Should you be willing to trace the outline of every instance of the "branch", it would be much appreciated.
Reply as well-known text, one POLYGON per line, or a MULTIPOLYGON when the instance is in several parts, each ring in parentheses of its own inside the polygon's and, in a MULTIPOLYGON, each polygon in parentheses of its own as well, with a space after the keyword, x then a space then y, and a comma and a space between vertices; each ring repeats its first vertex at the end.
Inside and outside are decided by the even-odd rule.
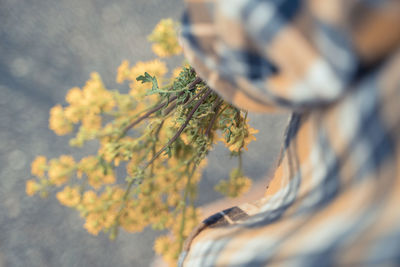
POLYGON ((208 87, 207 87, 203 89, 195 95, 186 103, 185 103, 183 107, 186 107, 190 105, 197 97, 201 95, 209 89, 208 87))
MULTIPOLYGON (((162 103, 150 110, 146 113, 138 118, 127 126, 124 129, 121 135, 121 136, 125 134, 126 134, 126 132, 138 124, 143 120, 147 118, 152 114, 160 110, 164 107, 167 106, 176 99, 184 94, 184 92, 181 92, 177 95, 172 97, 167 101, 162 103)), ((196 77, 196 79, 189 84, 189 90, 191 90, 195 89, 196 84, 197 84, 203 81, 200 79, 202 78, 196 77)), ((168 114, 170 112, 169 110, 168 114)))
POLYGON ((176 141, 176 140, 180 135, 186 127, 190 121, 193 116, 195 112, 199 107, 212 92, 211 89, 208 89, 208 90, 196 104, 195 106, 190 112, 187 117, 185 122, 184 123, 179 129, 176 133, 163 148, 160 149, 153 157, 153 158, 144 165, 143 169, 147 168, 150 164, 154 162, 154 160, 158 158, 162 152, 174 142, 176 141))
POLYGON ((183 92, 178 95, 179 96, 174 96, 170 98, 169 102, 164 102, 162 103, 150 110, 146 113, 138 118, 127 126, 124 129, 121 135, 123 135, 129 130, 135 126, 143 120, 147 118, 152 114, 160 110, 165 106, 167 105, 172 101, 173 101, 183 94, 183 92))
POLYGON ((221 105, 223 102, 223 100, 219 100, 217 99, 212 108, 214 111, 213 117, 212 117, 210 122, 206 130, 205 135, 205 136, 209 136, 209 135, 214 124, 219 114, 219 109, 221 105))
MULTIPOLYGON (((171 140, 160 150, 156 153, 150 161, 146 163, 142 170, 146 169, 163 151, 177 139, 184 129, 188 124, 190 120, 193 116, 195 112, 204 101, 211 93, 211 89, 208 89, 208 92, 197 102, 195 107, 191 111, 188 116, 185 122, 171 140)), ((163 108, 167 104, 175 100, 184 93, 182 92, 177 96, 173 97, 167 102, 161 104, 152 109, 142 116, 133 122, 124 129, 124 133, 136 125, 141 121, 146 118, 153 113, 163 108)), ((115 221, 116 222, 112 227, 116 229, 118 221, 121 215, 121 213, 124 208, 131 189, 134 184, 135 179, 131 179, 128 183, 125 191, 123 197, 123 202, 121 206, 118 211, 115 221)), ((196 84, 200 83, 202 80, 198 77, 189 85, 189 90, 193 90, 196 84)), ((160 127, 157 131, 162 128, 160 127)))

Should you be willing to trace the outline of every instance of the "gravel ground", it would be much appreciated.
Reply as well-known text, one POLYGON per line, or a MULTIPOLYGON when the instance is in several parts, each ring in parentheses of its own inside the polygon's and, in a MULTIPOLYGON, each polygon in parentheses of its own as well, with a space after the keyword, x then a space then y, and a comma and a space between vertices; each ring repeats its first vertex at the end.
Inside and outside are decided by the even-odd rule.
MULTIPOLYGON (((0 266, 148 266, 153 256, 152 244, 155 234, 149 230, 139 234, 121 233, 117 241, 111 243, 105 235, 92 236, 83 229, 83 221, 76 212, 58 204, 54 195, 45 200, 25 195, 25 181, 30 178, 30 163, 36 155, 40 154, 52 157, 71 152, 67 138, 57 137, 48 128, 48 110, 57 103, 63 103, 65 94, 70 87, 83 85, 92 71, 99 71, 108 87, 115 88, 115 70, 124 58, 133 61, 154 59, 146 38, 159 19, 167 17, 179 18, 182 8, 181 0, 139 0, 135 1, 119 0, 114 1, 66 0, 53 1, 49 0, 0 0, 0 266)), ((259 129, 258 140, 250 146, 248 154, 245 158, 245 174, 259 180, 273 163, 278 152, 286 116, 250 114, 252 125, 259 129)), ((227 177, 229 171, 225 168, 234 164, 219 145, 210 155, 209 166, 205 171, 200 191, 199 204, 204 204, 220 197, 211 189, 218 179, 227 177)), ((94 149, 89 146, 76 155, 83 155, 94 149)))

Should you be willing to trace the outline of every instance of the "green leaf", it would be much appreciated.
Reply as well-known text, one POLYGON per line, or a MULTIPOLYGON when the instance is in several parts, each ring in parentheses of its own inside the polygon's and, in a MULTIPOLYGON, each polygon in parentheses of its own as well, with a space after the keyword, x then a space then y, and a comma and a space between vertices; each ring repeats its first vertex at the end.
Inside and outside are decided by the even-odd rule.
POLYGON ((152 89, 146 94, 149 95, 150 95, 158 92, 159 88, 157 80, 155 76, 152 76, 148 73, 146 71, 144 75, 141 75, 136 78, 137 81, 141 81, 143 83, 152 83, 152 89))

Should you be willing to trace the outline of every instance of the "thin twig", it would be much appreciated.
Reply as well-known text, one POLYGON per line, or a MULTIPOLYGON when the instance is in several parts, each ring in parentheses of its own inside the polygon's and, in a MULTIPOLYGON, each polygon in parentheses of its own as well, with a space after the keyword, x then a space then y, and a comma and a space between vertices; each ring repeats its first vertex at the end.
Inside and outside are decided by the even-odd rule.
POLYGON ((221 105, 223 102, 223 100, 221 100, 218 98, 214 104, 212 108, 212 109, 214 112, 213 117, 212 117, 210 122, 206 130, 205 135, 205 136, 209 136, 209 134, 219 114, 219 109, 221 105))
POLYGON ((184 104, 184 107, 186 107, 190 105, 194 100, 205 92, 210 88, 207 87, 203 89, 191 98, 188 102, 184 104))
MULTIPOLYGON (((155 155, 156 151, 156 141, 158 140, 160 131, 163 126, 164 122, 165 121, 162 121, 159 126, 158 126, 154 136, 155 136, 155 141, 153 141, 152 150, 153 156, 155 155)), ((153 175, 154 171, 154 165, 152 165, 151 168, 151 175, 153 175)))
MULTIPOLYGON (((178 100, 176 100, 167 108, 166 108, 163 114, 165 116, 167 116, 171 111, 175 109, 178 104, 178 100)), ((182 103, 180 103, 180 105, 183 104, 187 103, 189 99, 190 100, 191 100, 189 96, 189 95, 187 96, 186 97, 182 103)))
POLYGON ((183 198, 184 204, 182 212, 182 216, 181 221, 179 232, 179 251, 181 251, 183 246, 184 238, 183 234, 184 234, 185 223, 185 219, 187 207, 187 199, 188 197, 191 184, 191 179, 197 167, 198 166, 194 165, 191 172, 189 173, 187 182, 184 190, 184 194, 183 198))
POLYGON ((203 81, 202 80, 200 77, 196 77, 195 80, 192 81, 189 86, 189 90, 191 90, 195 89, 195 86, 203 81))
MULTIPOLYGON (((152 114, 160 110, 164 107, 167 106, 176 99, 184 94, 184 92, 180 92, 178 95, 172 97, 167 101, 160 104, 147 112, 143 115, 138 118, 127 126, 124 129, 121 135, 122 136, 129 130, 145 119, 149 117, 152 114)), ((189 90, 193 90, 195 87, 195 85, 203 81, 198 77, 193 81, 191 82, 189 86, 189 90)))
MULTIPOLYGON (((166 108, 163 115, 166 116, 173 110, 175 109, 178 104, 178 100, 177 99, 167 108, 166 108)), ((197 94, 191 98, 190 99, 189 95, 186 97, 182 103, 179 104, 181 105, 185 105, 188 101, 192 101, 200 94, 197 94)))
POLYGON ((172 101, 173 101, 183 94, 183 92, 178 95, 179 96, 174 96, 169 99, 169 102, 164 102, 158 105, 141 116, 124 128, 124 129, 121 135, 123 135, 129 130, 135 126, 143 120, 147 118, 152 114, 160 110, 165 106, 167 105, 172 101))
POLYGON ((199 107, 211 93, 212 92, 211 89, 208 89, 208 90, 196 104, 195 106, 190 112, 187 117, 185 122, 184 123, 179 129, 176 133, 163 148, 160 149, 153 157, 153 158, 144 165, 143 169, 147 168, 154 160, 158 158, 158 156, 174 142, 175 142, 178 137, 179 137, 190 121, 193 116, 195 112, 199 107))
POLYGON ((165 109, 163 113, 164 116, 168 115, 177 105, 177 100, 175 99, 168 108, 165 109))
MULTIPOLYGON (((211 92, 211 89, 208 89, 208 92, 197 102, 196 106, 192 109, 187 118, 185 122, 178 131, 172 139, 160 150, 156 153, 150 161, 146 163, 142 170, 146 169, 163 151, 177 139, 184 129, 188 124, 195 112, 204 101, 211 92)), ((170 102, 175 100, 185 92, 181 92, 178 96, 175 96, 169 99, 169 101, 163 103, 155 107, 139 118, 133 122, 124 129, 123 134, 124 134, 130 129, 136 125, 144 119, 148 117, 153 113, 156 112, 164 107, 164 105, 168 105, 170 102)), ((122 212, 126 205, 127 200, 131 189, 137 179, 131 179, 128 183, 122 199, 122 204, 118 211, 113 228, 118 227, 118 222, 122 212)), ((202 81, 198 76, 194 81, 190 84, 189 89, 190 90, 194 89, 196 84, 202 81)), ((160 127, 158 130, 162 128, 160 127)))

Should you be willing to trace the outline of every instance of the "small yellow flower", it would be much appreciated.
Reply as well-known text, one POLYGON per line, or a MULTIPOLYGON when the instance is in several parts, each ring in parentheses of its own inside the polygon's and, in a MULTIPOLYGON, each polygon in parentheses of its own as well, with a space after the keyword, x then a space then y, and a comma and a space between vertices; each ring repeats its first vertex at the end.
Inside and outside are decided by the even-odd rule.
POLYGON ((73 124, 66 117, 64 113, 64 111, 61 105, 56 105, 50 110, 49 127, 52 130, 58 135, 64 135, 70 133, 73 129, 73 124))
POLYGON ((118 68, 117 73, 116 82, 118 83, 122 83, 129 78, 130 74, 129 63, 127 60, 124 60, 118 68))
POLYGON ((189 135, 185 133, 182 133, 180 136, 180 137, 184 143, 185 145, 189 145, 190 144, 192 140, 191 139, 192 136, 189 135))
POLYGON ((130 232, 139 232, 143 230, 146 225, 145 219, 143 215, 139 213, 139 210, 135 209, 135 207, 130 206, 126 205, 127 206, 121 214, 119 221, 122 228, 127 231, 130 232))
POLYGON ((101 116, 91 113, 90 114, 86 114, 83 118, 82 122, 82 126, 86 128, 88 130, 92 130, 96 131, 100 129, 102 125, 102 120, 101 116))
POLYGON ((172 72, 171 79, 172 81, 178 77, 182 70, 182 67, 179 67, 175 68, 172 72))
POLYGON ((98 160, 93 156, 90 156, 82 158, 79 164, 79 170, 80 170, 86 173, 94 169, 98 163, 98 160))
POLYGON ((88 80, 83 88, 83 92, 90 92, 97 93, 106 89, 102 81, 100 74, 96 72, 92 72, 90 75, 90 79, 88 80))
POLYGON ((243 147, 247 152, 248 148, 248 144, 252 142, 252 141, 257 139, 254 135, 259 131, 253 128, 249 127, 248 129, 244 129, 244 130, 239 129, 233 130, 231 137, 229 142, 228 143, 224 137, 219 138, 220 141, 224 142, 226 147, 231 151, 234 152, 239 152, 243 147))
POLYGON ((80 106, 72 105, 64 108, 64 112, 65 118, 75 124, 76 124, 81 120, 83 115, 85 115, 82 113, 82 109, 80 106))
POLYGON ((71 168, 76 164, 74 158, 72 156, 66 155, 61 155, 59 158, 59 162, 66 168, 71 168))
POLYGON ((52 183, 58 186, 59 186, 67 182, 74 169, 75 165, 75 161, 74 160, 71 156, 63 155, 58 159, 54 159, 50 161, 48 173, 51 184, 52 183))
POLYGON ((115 222, 115 220, 117 216, 117 211, 115 210, 107 210, 103 215, 103 221, 102 223, 104 228, 110 228, 115 222))
POLYGON ((154 251, 159 254, 163 254, 167 252, 169 249, 171 245, 172 241, 170 237, 168 236, 161 236, 157 238, 154 243, 154 251))
POLYGON ((47 166, 47 161, 46 157, 42 156, 37 156, 31 165, 31 174, 36 176, 39 177, 43 177, 47 166))
POLYGON ((98 235, 98 234, 102 229, 103 227, 100 222, 100 217, 98 213, 90 213, 86 218, 86 223, 85 221, 84 227, 90 234, 94 235, 98 235))
POLYGON ((38 184, 35 180, 31 179, 26 182, 26 193, 28 196, 32 196, 37 192, 40 190, 40 184, 38 184))
POLYGON ((78 171, 87 174, 89 184, 96 189, 99 189, 102 185, 107 184, 111 184, 115 183, 115 176, 113 171, 110 166, 101 164, 97 158, 92 156, 82 158, 79 164, 78 171))
POLYGON ((249 190, 252 184, 252 180, 249 178, 245 176, 241 176, 243 177, 238 178, 236 182, 236 185, 238 189, 237 191, 237 195, 239 196, 243 194, 249 190))
POLYGON ((114 174, 106 174, 108 175, 104 175, 103 178, 103 183, 106 184, 111 184, 115 183, 116 180, 114 174))
POLYGON ((136 82, 136 78, 141 75, 142 75, 146 72, 150 74, 152 76, 156 76, 157 79, 162 79, 164 76, 168 71, 168 69, 165 62, 158 60, 160 59, 154 59, 156 60, 146 61, 140 61, 136 63, 136 65, 132 67, 130 75, 130 80, 136 82))
POLYGON ((260 131, 250 127, 246 132, 247 133, 244 140, 244 146, 243 144, 244 149, 248 150, 248 147, 247 147, 249 143, 250 143, 254 140, 255 142, 256 138, 254 135, 255 134, 256 134, 260 131))
POLYGON ((82 199, 83 204, 88 210, 92 210, 96 205, 97 199, 98 199, 96 193, 94 191, 90 190, 88 191, 86 191, 83 195, 83 201, 82 199))
POLYGON ((160 57, 168 57, 180 54, 182 50, 179 44, 178 38, 177 29, 179 25, 171 19, 163 19, 156 25, 152 33, 148 37, 149 41, 153 42, 152 49, 155 54, 160 57))
POLYGON ((227 196, 232 198, 237 197, 241 195, 249 190, 252 184, 252 180, 247 177, 243 175, 239 169, 235 169, 231 172, 230 176, 230 178, 228 181, 224 180, 219 182, 215 187, 215 190, 227 196))
POLYGON ((125 192, 125 190, 119 187, 114 187, 112 196, 112 200, 114 201, 118 201, 122 199, 125 192))
POLYGON ((167 201, 168 205, 172 207, 176 207, 178 204, 182 199, 181 195, 179 193, 175 193, 169 192, 168 194, 167 201))
POLYGON ((80 103, 82 99, 83 95, 81 89, 77 87, 74 87, 70 89, 66 95, 66 98, 65 98, 68 103, 72 105, 76 105, 80 103))
POLYGON ((79 204, 80 200, 80 195, 79 188, 77 187, 72 187, 66 186, 63 190, 57 193, 56 196, 60 203, 64 205, 69 207, 73 207, 79 204))

